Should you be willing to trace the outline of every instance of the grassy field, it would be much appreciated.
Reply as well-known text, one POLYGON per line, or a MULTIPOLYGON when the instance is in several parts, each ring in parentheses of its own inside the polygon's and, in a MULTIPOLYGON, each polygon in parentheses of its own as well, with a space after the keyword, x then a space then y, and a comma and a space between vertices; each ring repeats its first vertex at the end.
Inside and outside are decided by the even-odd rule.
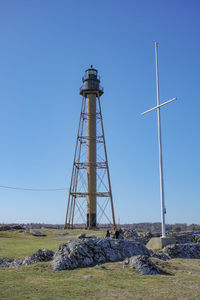
MULTIPOLYGON (((51 300, 64 299, 143 299, 200 299, 200 260, 196 260, 176 259, 165 262, 154 259, 160 266, 165 271, 172 275, 150 276, 141 276, 129 267, 123 269, 122 263, 109 263, 96 267, 67 271, 53 272, 49 263, 39 263, 31 266, 14 269, 0 269, 0 299, 47 299, 51 300), (92 275, 91 279, 85 279, 84 275, 92 275)), ((10 257, 17 258, 26 256, 41 248, 47 248, 55 251, 59 244, 66 241, 68 237, 58 236, 64 231, 50 230, 46 230, 47 237, 34 237, 28 234, 24 235, 13 233, 0 232, 0 257, 10 257)), ((81 231, 69 231, 69 239, 74 238, 81 231)), ((89 232, 93 233, 97 236, 105 236, 103 231, 89 232)))
POLYGON ((106 235, 104 231, 92 231, 88 232, 87 230, 67 230, 68 235, 64 236, 61 235, 67 231, 61 230, 47 229, 43 229, 42 232, 46 234, 46 237, 37 237, 33 236, 29 233, 23 234, 12 232, 0 232, 0 257, 17 258, 22 258, 31 254, 39 249, 43 249, 46 248, 50 250, 56 251, 59 245, 65 242, 70 239, 75 239, 80 233, 93 234, 98 237, 106 235))

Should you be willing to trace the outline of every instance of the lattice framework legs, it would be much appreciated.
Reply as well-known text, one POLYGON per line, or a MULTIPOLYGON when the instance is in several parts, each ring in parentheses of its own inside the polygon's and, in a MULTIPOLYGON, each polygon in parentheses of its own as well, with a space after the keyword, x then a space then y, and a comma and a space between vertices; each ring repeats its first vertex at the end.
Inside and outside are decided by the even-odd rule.
POLYGON ((106 147, 105 140, 103 123, 100 100, 99 96, 95 98, 96 104, 96 111, 91 114, 90 110, 87 109, 87 97, 84 96, 82 100, 81 110, 77 136, 75 150, 69 193, 67 207, 65 226, 65 228, 73 228, 75 224, 89 229, 95 227, 100 227, 102 222, 115 226, 115 219, 113 202, 109 170, 106 147), (96 153, 96 162, 94 161, 88 160, 88 149, 91 139, 95 139, 96 143, 95 151, 96 153), (89 118, 94 118, 94 113, 95 113, 96 123, 96 136, 88 136, 88 126, 89 118), (89 177, 88 172, 93 169, 97 170, 95 175, 96 185, 97 186, 92 189, 88 187, 89 177), (90 203, 88 199, 95 199, 95 202, 97 214, 97 219, 92 220, 93 216, 90 213, 90 203))

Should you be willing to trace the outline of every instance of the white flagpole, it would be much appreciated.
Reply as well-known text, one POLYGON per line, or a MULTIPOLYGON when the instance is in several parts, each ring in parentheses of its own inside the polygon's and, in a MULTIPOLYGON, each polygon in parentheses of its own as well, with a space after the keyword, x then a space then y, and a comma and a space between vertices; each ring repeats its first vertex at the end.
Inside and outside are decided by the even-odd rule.
POLYGON ((160 179, 160 186, 161 206, 161 219, 162 233, 162 237, 165 238, 166 237, 165 222, 165 214, 166 212, 164 198, 164 187, 163 170, 162 151, 162 145, 161 126, 160 106, 159 88, 159 84, 158 65, 158 44, 159 43, 155 42, 155 46, 156 66, 156 75, 157 95, 157 107, 158 129, 158 134, 159 154, 159 159, 160 179))

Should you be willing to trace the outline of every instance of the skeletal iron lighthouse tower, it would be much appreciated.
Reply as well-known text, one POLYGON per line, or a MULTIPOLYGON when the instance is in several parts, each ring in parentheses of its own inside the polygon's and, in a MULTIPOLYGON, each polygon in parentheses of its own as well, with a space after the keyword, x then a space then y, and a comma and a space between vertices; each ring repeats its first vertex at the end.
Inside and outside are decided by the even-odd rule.
POLYGON ((78 131, 71 180, 66 215, 65 228, 73 228, 74 224, 81 224, 87 227, 88 229, 95 228, 101 224, 99 223, 105 223, 115 225, 115 220, 113 203, 107 154, 105 141, 103 124, 100 101, 100 97, 103 93, 103 89, 100 85, 100 78, 98 75, 98 71, 91 66, 91 67, 85 71, 85 74, 82 80, 84 85, 80 88, 80 93, 83 97, 78 131))

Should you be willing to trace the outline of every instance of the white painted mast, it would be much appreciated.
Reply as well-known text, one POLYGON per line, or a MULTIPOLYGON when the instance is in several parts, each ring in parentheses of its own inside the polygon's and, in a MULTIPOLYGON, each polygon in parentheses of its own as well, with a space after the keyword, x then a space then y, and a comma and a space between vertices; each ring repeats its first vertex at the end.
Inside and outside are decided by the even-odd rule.
POLYGON ((161 210, 161 220, 162 234, 162 238, 165 238, 166 236, 165 219, 166 210, 165 206, 164 189, 163 167, 162 152, 162 141, 161 128, 161 124, 160 107, 171 102, 176 100, 176 98, 174 98, 161 104, 160 105, 159 85, 158 63, 158 44, 159 43, 155 42, 155 47, 156 67, 156 79, 157 99, 157 106, 152 108, 148 110, 141 114, 143 115, 154 110, 157 110, 158 130, 158 135, 159 155, 159 160, 160 180, 160 190, 161 210))
MULTIPOLYGON (((162 237, 165 237, 166 235, 165 220, 166 208, 165 210, 164 188, 163 169, 162 150, 162 141, 161 128, 161 124, 160 107, 158 107, 157 110, 158 129, 158 133, 159 153, 159 159, 160 179, 160 187, 161 207, 161 217, 162 233, 162 237)), ((157 52, 158 48, 158 44, 159 43, 155 42, 155 46, 156 66, 156 76, 157 96, 157 106, 160 106, 159 86, 159 82, 158 65, 158 54, 157 52)))

